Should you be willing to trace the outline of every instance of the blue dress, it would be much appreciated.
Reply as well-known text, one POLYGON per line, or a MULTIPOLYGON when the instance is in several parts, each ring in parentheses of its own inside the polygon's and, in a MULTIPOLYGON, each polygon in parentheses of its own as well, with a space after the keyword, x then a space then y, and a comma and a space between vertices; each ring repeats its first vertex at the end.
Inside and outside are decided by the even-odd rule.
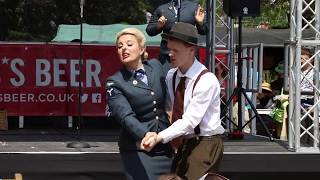
POLYGON ((127 179, 132 180, 156 180, 159 176, 170 172, 171 165, 173 156, 173 152, 169 144, 158 144, 151 152, 147 152, 140 150, 140 143, 142 139, 147 132, 159 132, 166 128, 170 125, 167 114, 165 110, 165 103, 167 92, 165 80, 165 73, 160 62, 154 59, 155 60, 149 60, 144 62, 144 69, 145 69, 148 81, 148 85, 139 80, 135 79, 133 73, 124 68, 112 76, 108 78, 106 86, 107 90, 108 104, 112 116, 121 126, 121 131, 119 141, 119 149, 124 166, 127 179))

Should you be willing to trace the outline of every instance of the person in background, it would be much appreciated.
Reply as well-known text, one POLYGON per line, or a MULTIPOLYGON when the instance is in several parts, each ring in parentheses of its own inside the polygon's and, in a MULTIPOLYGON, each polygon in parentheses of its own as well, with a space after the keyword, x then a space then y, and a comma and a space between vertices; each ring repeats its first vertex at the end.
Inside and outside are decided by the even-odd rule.
POLYGON ((284 76, 285 78, 284 69, 284 62, 282 61, 280 62, 279 62, 277 66, 276 66, 274 70, 276 73, 277 79, 271 82, 271 87, 273 91, 273 94, 276 95, 280 95, 282 90, 284 87, 284 76))
MULTIPOLYGON (((199 34, 205 35, 207 31, 207 27, 205 21, 205 13, 203 7, 194 2, 186 0, 181 1, 180 15, 178 21, 178 9, 179 7, 178 0, 171 0, 170 2, 163 4, 156 8, 146 28, 146 31, 149 36, 155 36, 161 33, 168 33, 172 27, 176 22, 183 22, 191 24, 196 26, 199 34)), ((163 65, 166 72, 170 69, 170 57, 168 56, 167 41, 163 38, 160 45, 160 53, 158 58, 163 65)))
MULTIPOLYGON (((313 77, 314 73, 313 69, 313 63, 314 59, 309 59, 312 57, 312 53, 310 49, 304 48, 302 48, 301 51, 301 88, 302 94, 313 92, 313 85, 312 87, 313 81, 313 77)), ((310 97, 310 95, 303 95, 300 97, 307 99, 311 98, 310 97)), ((309 104, 313 104, 313 102, 309 102, 305 101, 305 103, 309 104)), ((312 101, 314 100, 309 100, 312 101)))
POLYGON ((171 167, 173 155, 173 151, 169 143, 160 143, 150 152, 141 151, 140 146, 141 141, 147 132, 152 132, 157 133, 167 128, 170 124, 165 108, 165 102, 167 94, 165 79, 165 74, 159 61, 155 59, 146 61, 145 35, 141 31, 135 28, 126 28, 119 32, 116 37, 116 46, 120 60, 124 65, 122 69, 108 78, 106 83, 109 113, 121 126, 121 131, 118 145, 122 161, 124 165, 126 178, 129 180, 154 180, 158 179, 160 175, 169 173, 171 167))
POLYGON ((269 83, 265 82, 261 84, 262 92, 257 94, 257 100, 258 100, 256 108, 259 109, 272 109, 274 106, 275 105, 273 99, 274 95, 272 90, 271 88, 271 84, 269 83))
POLYGON ((152 15, 150 12, 145 9, 143 11, 144 15, 145 13, 146 23, 149 23, 150 19, 151 19, 152 15))
MULTIPOLYGON (((257 103, 256 108, 259 109, 266 109, 270 110, 270 114, 260 114, 260 116, 271 134, 274 138, 278 138, 279 137, 277 134, 277 126, 281 126, 275 118, 277 117, 272 117, 275 115, 270 115, 273 111, 277 104, 276 103, 273 98, 274 98, 273 89, 272 91, 271 85, 270 83, 264 82, 261 84, 262 92, 257 94, 257 103)), ((258 121, 256 125, 256 133, 259 135, 268 136, 268 135, 260 122, 258 121)))
POLYGON ((223 141, 221 135, 225 131, 221 124, 220 115, 220 85, 218 80, 215 75, 207 70, 205 66, 198 61, 195 56, 197 49, 198 32, 195 26, 191 24, 181 22, 177 22, 172 28, 169 33, 165 33, 161 35, 168 41, 168 45, 169 54, 173 68, 167 73, 167 83, 170 99, 168 99, 172 113, 172 125, 166 129, 158 133, 152 132, 147 133, 141 143, 141 148, 147 151, 151 151, 157 144, 166 143, 170 141, 177 142, 172 145, 178 149, 173 164, 172 172, 184 179, 196 180, 204 176, 209 172, 217 172, 223 155, 223 141), (178 136, 181 141, 175 141, 178 136))
MULTIPOLYGON (((311 59, 313 52, 314 51, 309 48, 302 48, 301 51, 301 73, 300 77, 301 79, 300 83, 301 95, 301 104, 302 108, 301 109, 301 113, 304 114, 308 111, 310 110, 310 109, 314 104, 313 83, 314 85, 313 77, 314 79, 314 66, 313 68, 314 62, 314 58, 311 59)), ((300 122, 302 123, 304 127, 310 127, 313 123, 313 119, 308 116, 307 116, 300 122)), ((313 139, 309 136, 305 136, 301 137, 301 142, 304 143, 312 145, 311 144, 313 143, 313 139)), ((317 77, 319 78, 319 74, 317 77)), ((307 131, 311 131, 313 130, 309 130, 307 131)))

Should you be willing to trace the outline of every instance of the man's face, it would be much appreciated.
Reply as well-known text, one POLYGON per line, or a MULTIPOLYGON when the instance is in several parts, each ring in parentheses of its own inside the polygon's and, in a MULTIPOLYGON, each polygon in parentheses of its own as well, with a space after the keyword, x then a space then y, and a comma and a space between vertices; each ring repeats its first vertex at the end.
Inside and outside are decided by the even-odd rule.
POLYGON ((169 54, 172 66, 174 67, 178 67, 183 70, 184 69, 188 69, 192 64, 194 59, 195 51, 195 47, 191 45, 185 43, 181 41, 173 39, 169 39, 168 42, 167 46, 169 50, 169 54))

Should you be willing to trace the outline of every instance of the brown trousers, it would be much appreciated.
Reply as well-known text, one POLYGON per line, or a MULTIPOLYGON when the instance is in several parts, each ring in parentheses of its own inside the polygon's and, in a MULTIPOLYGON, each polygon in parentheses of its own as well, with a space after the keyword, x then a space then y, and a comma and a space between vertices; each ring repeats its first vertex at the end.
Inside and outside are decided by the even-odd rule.
POLYGON ((217 173, 222 159, 224 147, 223 149, 223 141, 220 135, 215 136, 194 138, 184 140, 183 144, 180 147, 174 159, 172 167, 172 172, 184 179, 191 180, 196 180, 200 178, 208 172, 217 173))

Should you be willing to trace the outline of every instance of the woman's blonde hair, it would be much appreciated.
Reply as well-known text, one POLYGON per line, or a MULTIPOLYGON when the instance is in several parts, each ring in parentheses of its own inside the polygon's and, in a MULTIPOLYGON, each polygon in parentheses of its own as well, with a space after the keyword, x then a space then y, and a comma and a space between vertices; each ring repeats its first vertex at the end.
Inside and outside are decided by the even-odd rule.
MULTIPOLYGON (((146 39, 144 33, 139 30, 140 29, 134 28, 126 28, 117 33, 116 38, 116 46, 118 46, 118 41, 121 36, 129 34, 130 35, 131 35, 135 36, 138 42, 140 47, 145 48, 146 48, 145 42, 146 44, 146 39)), ((146 60, 148 58, 148 54, 145 49, 145 51, 142 55, 142 60, 146 60)))

